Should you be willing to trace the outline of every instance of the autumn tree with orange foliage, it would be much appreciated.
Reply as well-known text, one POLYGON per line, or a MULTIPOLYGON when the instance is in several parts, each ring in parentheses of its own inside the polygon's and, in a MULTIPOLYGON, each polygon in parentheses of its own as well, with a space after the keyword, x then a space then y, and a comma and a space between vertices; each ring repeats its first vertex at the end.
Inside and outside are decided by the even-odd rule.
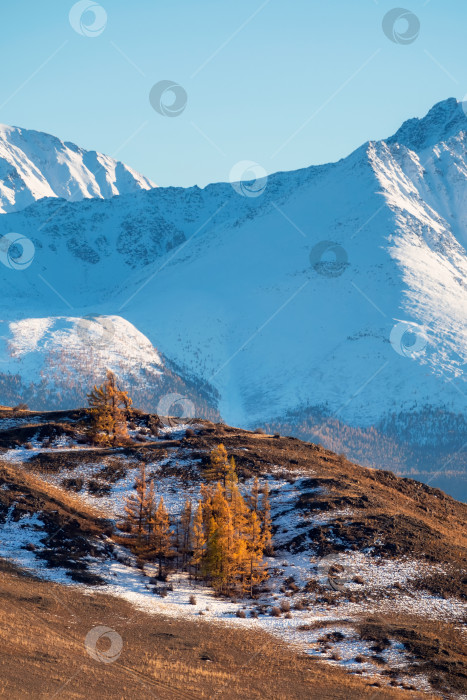
POLYGON ((211 451, 209 465, 203 474, 207 482, 221 482, 225 489, 229 482, 232 483, 236 480, 236 466, 233 457, 229 459, 225 446, 221 443, 216 448, 211 451))
POLYGON ((136 479, 134 492, 129 495, 124 506, 124 513, 119 526, 122 531, 126 533, 125 537, 121 539, 121 542, 129 546, 138 558, 142 558, 146 554, 149 536, 149 522, 152 515, 152 509, 153 489, 149 488, 146 481, 146 472, 144 463, 140 468, 136 479))
POLYGON ((124 534, 119 538, 119 542, 129 547, 141 563, 148 562, 154 562, 158 564, 159 577, 162 577, 164 567, 174 555, 172 543, 173 532, 170 528, 169 514, 161 496, 157 505, 153 480, 147 483, 145 466, 141 465, 136 481, 134 492, 129 495, 124 506, 124 512, 118 527, 124 534))
POLYGON ((252 493, 245 499, 240 492, 234 458, 229 460, 224 445, 220 445, 211 452, 210 469, 208 473, 211 478, 216 474, 223 479, 207 486, 203 485, 194 525, 196 545, 192 561, 203 578, 207 579, 220 594, 227 594, 235 590, 241 593, 249 592, 252 596, 254 587, 268 577, 263 555, 265 541, 270 541, 270 530, 264 529, 263 524, 268 522, 246 503, 255 503, 259 512, 259 487, 257 482, 252 493))
POLYGON ((120 529, 127 533, 122 539, 143 562, 157 562, 160 578, 168 566, 174 566, 210 583, 218 593, 226 595, 233 593, 254 595, 254 588, 267 578, 267 568, 264 559, 265 551, 272 549, 270 508, 267 483, 262 489, 256 479, 252 491, 243 495, 239 487, 234 458, 229 459, 224 446, 220 445, 211 452, 212 461, 223 481, 201 484, 199 501, 195 509, 188 498, 179 517, 172 521, 176 531, 171 529, 170 517, 161 496, 157 505, 153 481, 147 484, 145 468, 141 467, 135 486, 135 492, 128 497, 120 529))
POLYGON ((159 578, 162 578, 163 570, 163 565, 175 555, 172 546, 173 531, 170 528, 169 514, 165 506, 162 495, 157 507, 154 511, 149 521, 149 536, 147 556, 150 560, 156 560, 158 563, 158 572, 159 578))
POLYGON ((88 394, 88 401, 91 417, 91 423, 89 431, 89 435, 94 442, 113 445, 124 444, 128 439, 126 413, 133 402, 126 392, 119 389, 115 374, 109 370, 103 384, 99 386, 94 386, 93 390, 88 394))

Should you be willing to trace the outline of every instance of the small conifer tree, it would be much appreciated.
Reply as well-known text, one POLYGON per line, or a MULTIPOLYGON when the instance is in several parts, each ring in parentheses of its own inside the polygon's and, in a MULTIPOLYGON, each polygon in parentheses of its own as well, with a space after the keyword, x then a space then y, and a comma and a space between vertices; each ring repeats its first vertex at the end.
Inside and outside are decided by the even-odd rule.
POLYGON ((189 552, 191 551, 192 541, 191 525, 192 515, 192 507, 191 500, 186 499, 180 520, 179 544, 182 568, 186 565, 189 552))
POLYGON ((261 528, 261 523, 257 514, 254 510, 249 512, 246 533, 246 543, 247 575, 250 596, 253 596, 253 587, 265 578, 265 566, 263 560, 263 534, 261 528))
POLYGON ((255 477, 251 491, 250 506, 253 511, 258 514, 259 512, 260 489, 258 477, 255 477))
POLYGON ((225 488, 228 476, 232 468, 229 462, 227 452, 225 446, 221 443, 211 451, 210 458, 210 463, 205 473, 205 477, 207 481, 214 482, 220 481, 225 488))
POLYGON ((94 441, 114 445, 119 444, 128 439, 128 434, 126 422, 126 412, 132 402, 126 391, 119 390, 114 372, 108 371, 105 382, 99 387, 95 386, 88 396, 91 418, 90 436, 94 441))
POLYGON ((128 544, 138 557, 143 557, 147 549, 147 545, 148 521, 151 515, 151 494, 147 487, 146 478, 145 465, 143 464, 140 468, 138 476, 136 479, 134 492, 129 495, 124 506, 124 514, 120 526, 122 530, 129 534, 124 541, 128 544))
POLYGON ((164 503, 162 496, 161 497, 158 506, 153 514, 149 524, 150 529, 149 550, 149 556, 157 561, 159 566, 159 577, 162 578, 163 568, 163 564, 174 555, 172 547, 172 537, 173 533, 170 529, 169 515, 164 503))
POLYGON ((261 517, 262 528, 263 546, 264 551, 269 557, 274 553, 272 541, 272 529, 271 508, 269 498, 269 487, 267 481, 262 490, 261 517))
POLYGON ((203 508, 202 501, 199 501, 196 512, 194 517, 192 533, 193 553, 191 561, 195 568, 195 574, 198 575, 201 569, 201 564, 204 556, 206 540, 205 533, 203 508))

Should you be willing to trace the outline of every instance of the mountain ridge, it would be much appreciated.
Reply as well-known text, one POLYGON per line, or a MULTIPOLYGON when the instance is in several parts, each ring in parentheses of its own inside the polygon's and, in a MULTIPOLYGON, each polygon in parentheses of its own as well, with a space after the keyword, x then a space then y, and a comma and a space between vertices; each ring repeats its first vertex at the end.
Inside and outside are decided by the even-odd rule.
POLYGON ((106 198, 122 193, 151 188, 155 186, 151 181, 122 163, 95 151, 87 151, 69 141, 65 142, 54 136, 43 132, 0 124, 0 213, 22 209, 37 200, 46 197, 56 197, 74 200, 93 197, 106 198))
POLYGON ((434 145, 449 138, 460 131, 467 131, 467 117, 465 113, 465 107, 467 103, 459 101, 455 98, 451 97, 437 103, 432 107, 424 117, 408 119, 401 126, 392 136, 384 140, 388 143, 399 143, 415 150, 420 150, 434 145))

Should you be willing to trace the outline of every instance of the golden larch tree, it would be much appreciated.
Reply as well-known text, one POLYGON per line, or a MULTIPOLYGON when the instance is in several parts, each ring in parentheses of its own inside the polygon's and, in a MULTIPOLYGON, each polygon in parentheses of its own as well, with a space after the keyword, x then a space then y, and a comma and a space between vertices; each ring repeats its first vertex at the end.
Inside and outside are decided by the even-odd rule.
POLYGON ((94 441, 114 445, 125 442, 128 438, 126 413, 132 402, 126 391, 120 390, 114 373, 109 370, 103 384, 99 386, 94 386, 93 390, 88 394, 88 403, 90 408, 91 418, 90 435, 94 441))
POLYGON ((263 560, 263 536, 260 519, 254 510, 249 512, 247 526, 245 536, 246 541, 247 577, 250 596, 253 596, 253 587, 265 579, 266 571, 266 567, 263 560))
POLYGON ((186 499, 180 520, 179 537, 179 551, 180 551, 182 567, 184 567, 187 561, 188 555, 191 550, 192 542, 191 530, 192 512, 192 504, 190 500, 186 499))
POLYGON ((139 558, 143 557, 147 549, 148 533, 148 524, 151 513, 152 506, 150 489, 147 488, 145 465, 143 464, 140 468, 139 473, 136 479, 134 492, 127 497, 124 509, 124 513, 120 525, 120 529, 129 535, 122 541, 129 546, 139 558))
POLYGON ((158 574, 161 579, 163 570, 163 564, 174 555, 172 547, 172 537, 173 533, 170 529, 169 515, 164 503, 163 497, 161 496, 157 507, 154 512, 150 521, 149 556, 158 562, 159 570, 158 574))
POLYGON ((261 514, 263 545, 264 552, 269 556, 273 555, 272 531, 271 509, 269 497, 269 487, 267 481, 263 487, 262 491, 261 514))
POLYGON ((205 552, 206 539, 205 534, 204 517, 202 501, 199 501, 193 521, 192 536, 193 556, 192 554, 191 562, 195 568, 195 575, 198 575, 200 571, 201 565, 205 552))
POLYGON ((231 470, 231 466, 225 446, 221 443, 210 452, 210 462, 208 467, 205 471, 204 476, 208 482, 221 482, 225 488, 228 475, 231 470))
POLYGON ((250 497, 250 506, 252 510, 256 513, 260 512, 259 511, 260 491, 260 487, 258 477, 255 477, 252 487, 250 497))

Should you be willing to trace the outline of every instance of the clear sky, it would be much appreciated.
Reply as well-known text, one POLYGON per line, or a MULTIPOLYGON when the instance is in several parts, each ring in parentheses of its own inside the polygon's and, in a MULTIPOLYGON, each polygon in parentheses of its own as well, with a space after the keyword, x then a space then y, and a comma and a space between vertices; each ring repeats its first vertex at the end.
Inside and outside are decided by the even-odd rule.
MULTIPOLYGON (((228 179, 231 168, 240 160, 257 161, 266 171, 288 170, 339 159, 369 139, 380 139, 393 133, 405 118, 424 115, 434 103, 451 96, 462 99, 467 92, 467 3, 457 0, 399 0, 419 19, 419 36, 405 44, 392 41, 383 33, 382 19, 397 3, 385 0, 189 0, 101 0, 105 13, 88 10, 72 28, 68 14, 74 3, 68 0, 20 0, 2 3, 0 21, 0 122, 48 132, 88 149, 95 149, 119 158, 161 185, 200 185, 228 179), (150 88, 164 79, 180 84, 187 94, 186 108, 175 118, 156 113, 149 101, 150 88), (96 25, 95 36, 81 35, 94 21, 96 25)), ((407 21, 401 18, 395 26, 399 33, 407 31, 407 21)))

